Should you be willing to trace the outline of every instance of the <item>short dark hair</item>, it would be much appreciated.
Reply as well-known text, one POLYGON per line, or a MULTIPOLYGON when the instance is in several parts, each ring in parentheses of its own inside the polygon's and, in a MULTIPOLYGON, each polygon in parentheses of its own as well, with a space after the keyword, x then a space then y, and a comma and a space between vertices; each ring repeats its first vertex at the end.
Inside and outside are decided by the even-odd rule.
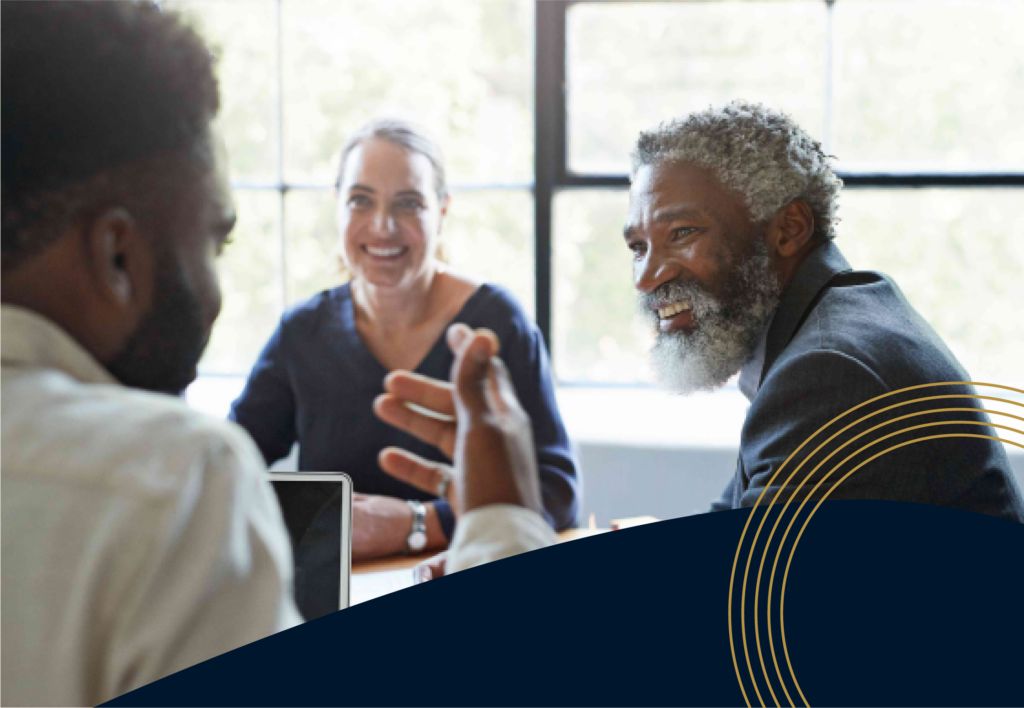
POLYGON ((3 2, 0 6, 2 33, 2 254, 4 271, 41 250, 59 235, 61 228, 99 200, 139 198, 132 204, 143 209, 153 205, 152 185, 185 155, 192 161, 209 158, 209 124, 220 108, 213 56, 201 37, 176 15, 148 2, 3 2))

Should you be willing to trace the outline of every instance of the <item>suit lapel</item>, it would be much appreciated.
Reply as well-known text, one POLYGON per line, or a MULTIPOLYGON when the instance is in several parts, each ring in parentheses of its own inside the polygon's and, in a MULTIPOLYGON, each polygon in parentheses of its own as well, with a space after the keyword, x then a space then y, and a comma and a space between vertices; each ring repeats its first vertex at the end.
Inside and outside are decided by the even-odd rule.
POLYGON ((819 295, 837 274, 850 271, 851 267, 837 247, 831 242, 825 242, 810 253, 799 267, 792 280, 780 299, 780 303, 769 328, 766 340, 765 355, 758 386, 778 356, 789 343, 810 310, 816 302, 819 295))

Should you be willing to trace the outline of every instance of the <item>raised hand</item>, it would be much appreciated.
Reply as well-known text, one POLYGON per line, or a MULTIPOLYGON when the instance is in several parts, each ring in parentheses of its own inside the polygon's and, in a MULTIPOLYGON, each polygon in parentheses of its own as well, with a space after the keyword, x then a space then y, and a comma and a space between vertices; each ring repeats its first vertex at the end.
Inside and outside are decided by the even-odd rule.
POLYGON ((427 461, 398 448, 388 448, 381 452, 379 461, 383 470, 417 487, 436 493, 444 487, 446 479, 454 479, 452 502, 457 514, 487 505, 502 503, 521 505, 539 512, 541 507, 534 446, 529 418, 520 406, 504 363, 497 357, 498 343, 493 333, 483 330, 474 331, 457 323, 448 329, 448 343, 455 355, 450 384, 406 372, 392 372, 385 381, 385 393, 375 401, 374 408, 381 419, 435 446, 454 459, 454 472, 442 464, 427 461))

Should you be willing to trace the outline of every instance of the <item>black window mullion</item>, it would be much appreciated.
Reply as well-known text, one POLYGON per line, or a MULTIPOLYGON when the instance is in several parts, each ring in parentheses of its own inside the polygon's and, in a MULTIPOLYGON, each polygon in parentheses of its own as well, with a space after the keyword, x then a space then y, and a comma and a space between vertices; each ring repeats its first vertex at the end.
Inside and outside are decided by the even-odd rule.
MULTIPOLYGON (((931 171, 927 172, 895 171, 846 171, 840 170, 835 173, 841 178, 847 187, 889 187, 894 188, 933 187, 979 188, 998 187, 1024 187, 1024 171, 969 171, 945 172, 931 171)), ((616 187, 627 188, 630 180, 626 174, 577 174, 573 173, 566 176, 556 184, 556 188, 603 188, 616 187)))
POLYGON ((564 178, 566 155, 566 12, 570 2, 563 0, 537 0, 535 4, 535 176, 534 195, 535 217, 535 319, 551 352, 552 296, 552 247, 553 201, 555 189, 564 178))
POLYGON ((285 182, 285 169, 284 86, 284 72, 283 61, 284 57, 282 16, 283 10, 283 0, 276 0, 275 5, 275 100, 276 158, 276 187, 278 194, 278 226, 280 309, 283 314, 289 303, 287 230, 286 225, 287 192, 288 188, 285 182))

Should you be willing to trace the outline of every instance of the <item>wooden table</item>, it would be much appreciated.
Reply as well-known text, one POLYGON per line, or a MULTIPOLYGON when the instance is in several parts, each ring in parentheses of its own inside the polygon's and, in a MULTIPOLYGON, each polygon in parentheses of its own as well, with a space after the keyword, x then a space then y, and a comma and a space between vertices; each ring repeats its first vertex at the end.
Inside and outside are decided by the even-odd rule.
MULTIPOLYGON (((351 604, 358 604, 410 587, 414 584, 412 567, 432 557, 435 553, 431 552, 414 555, 406 555, 369 561, 354 563, 352 569, 352 576, 349 591, 351 604)), ((604 532, 607 529, 569 529, 558 534, 560 543, 582 538, 604 532)))
MULTIPOLYGON (((426 553, 411 555, 404 555, 353 563, 352 568, 353 575, 400 570, 412 567, 430 558, 440 551, 431 551, 426 553)), ((607 531, 607 529, 597 529, 576 528, 563 531, 558 534, 559 542, 565 542, 598 534, 607 531)))

